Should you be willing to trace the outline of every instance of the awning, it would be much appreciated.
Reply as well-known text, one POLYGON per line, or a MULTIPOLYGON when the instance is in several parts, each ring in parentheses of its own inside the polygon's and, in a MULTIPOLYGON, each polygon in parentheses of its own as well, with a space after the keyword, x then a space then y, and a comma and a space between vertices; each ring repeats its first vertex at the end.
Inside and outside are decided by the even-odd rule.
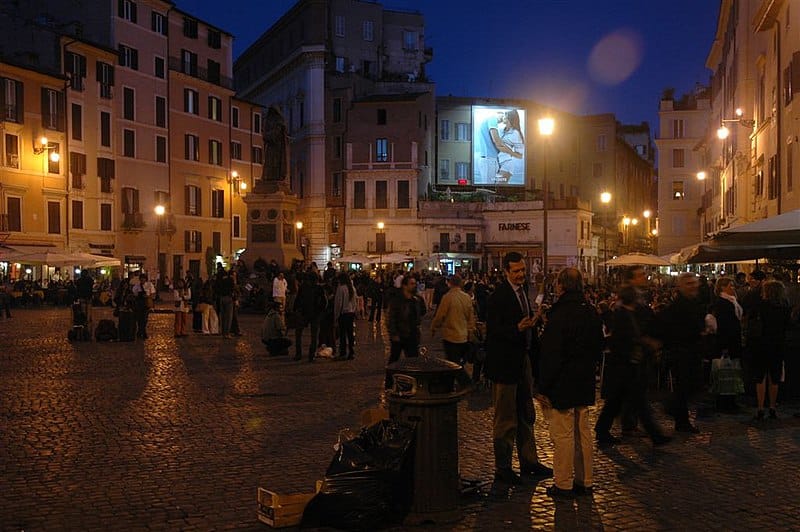
POLYGON ((458 259, 477 260, 482 258, 482 255, 477 253, 469 253, 445 252, 440 253, 432 254, 440 260, 445 259, 458 259))

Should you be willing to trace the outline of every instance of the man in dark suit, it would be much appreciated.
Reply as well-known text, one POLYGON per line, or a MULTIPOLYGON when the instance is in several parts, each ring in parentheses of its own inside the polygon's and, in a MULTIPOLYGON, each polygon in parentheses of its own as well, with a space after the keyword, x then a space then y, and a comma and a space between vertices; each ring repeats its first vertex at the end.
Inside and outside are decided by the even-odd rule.
POLYGON ((501 283, 490 297, 487 306, 487 346, 486 375, 494 382, 493 391, 494 416, 493 437, 496 470, 495 482, 506 484, 521 484, 521 478, 511 468, 513 450, 515 443, 520 464, 520 470, 523 475, 542 478, 552 476, 552 469, 539 463, 533 430, 535 419, 530 351, 533 344, 534 328, 538 319, 533 314, 525 283, 526 277, 526 265, 520 253, 512 252, 505 255, 503 262, 505 281, 501 283))

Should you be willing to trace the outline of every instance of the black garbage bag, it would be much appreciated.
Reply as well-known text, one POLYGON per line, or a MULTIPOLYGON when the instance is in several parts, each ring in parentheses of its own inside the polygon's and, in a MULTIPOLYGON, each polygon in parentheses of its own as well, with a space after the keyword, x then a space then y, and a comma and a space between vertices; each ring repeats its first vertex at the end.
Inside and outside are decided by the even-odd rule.
POLYGON ((348 530, 372 530, 385 526, 401 523, 409 511, 412 499, 413 481, 413 445, 415 438, 415 427, 392 420, 384 420, 362 430, 357 437, 341 443, 327 471, 321 490, 309 503, 304 512, 302 526, 325 526, 348 530))

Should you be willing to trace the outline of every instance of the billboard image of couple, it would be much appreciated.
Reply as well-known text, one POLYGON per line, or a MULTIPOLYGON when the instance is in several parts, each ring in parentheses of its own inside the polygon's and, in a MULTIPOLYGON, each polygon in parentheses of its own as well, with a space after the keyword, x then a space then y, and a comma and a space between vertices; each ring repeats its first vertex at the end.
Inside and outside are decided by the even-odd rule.
POLYGON ((482 185, 523 186, 525 182, 525 110, 506 107, 492 107, 474 106, 472 110, 473 134, 473 185, 482 185))

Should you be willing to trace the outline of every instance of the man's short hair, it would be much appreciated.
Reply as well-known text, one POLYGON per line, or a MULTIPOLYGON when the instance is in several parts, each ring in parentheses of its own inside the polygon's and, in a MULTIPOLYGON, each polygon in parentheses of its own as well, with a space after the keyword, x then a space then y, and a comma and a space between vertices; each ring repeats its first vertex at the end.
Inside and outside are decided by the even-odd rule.
POLYGON ((404 276, 401 281, 401 285, 404 286, 408 285, 411 280, 415 280, 416 281, 415 277, 408 275, 409 276, 404 276))
POLYGON ((760 281, 764 281, 766 278, 766 274, 761 270, 756 270, 750 274, 750 277, 755 280, 760 281))
POLYGON ((629 267, 624 270, 623 274, 623 278, 622 278, 624 282, 628 282, 632 281, 634 277, 636 272, 640 270, 644 270, 643 266, 635 265, 629 267))
POLYGON ((623 305, 633 305, 636 303, 638 296, 637 292, 635 288, 631 286, 623 286, 619 291, 618 296, 623 305))
POLYGON ((697 279, 697 278, 696 274, 689 272, 683 272, 678 276, 677 281, 679 284, 689 279, 697 279))
POLYGON ((583 292, 584 288, 583 280, 581 272, 577 268, 568 267, 563 269, 559 272, 557 280, 559 284, 565 292, 583 292))
POLYGON ((454 275, 453 275, 448 278, 448 282, 453 286, 460 286, 463 284, 463 280, 460 275, 456 274, 454 275))
POLYGON ((508 252, 503 258, 503 269, 507 271, 510 270, 510 264, 513 263, 523 261, 523 257, 520 253, 516 252, 508 252))

